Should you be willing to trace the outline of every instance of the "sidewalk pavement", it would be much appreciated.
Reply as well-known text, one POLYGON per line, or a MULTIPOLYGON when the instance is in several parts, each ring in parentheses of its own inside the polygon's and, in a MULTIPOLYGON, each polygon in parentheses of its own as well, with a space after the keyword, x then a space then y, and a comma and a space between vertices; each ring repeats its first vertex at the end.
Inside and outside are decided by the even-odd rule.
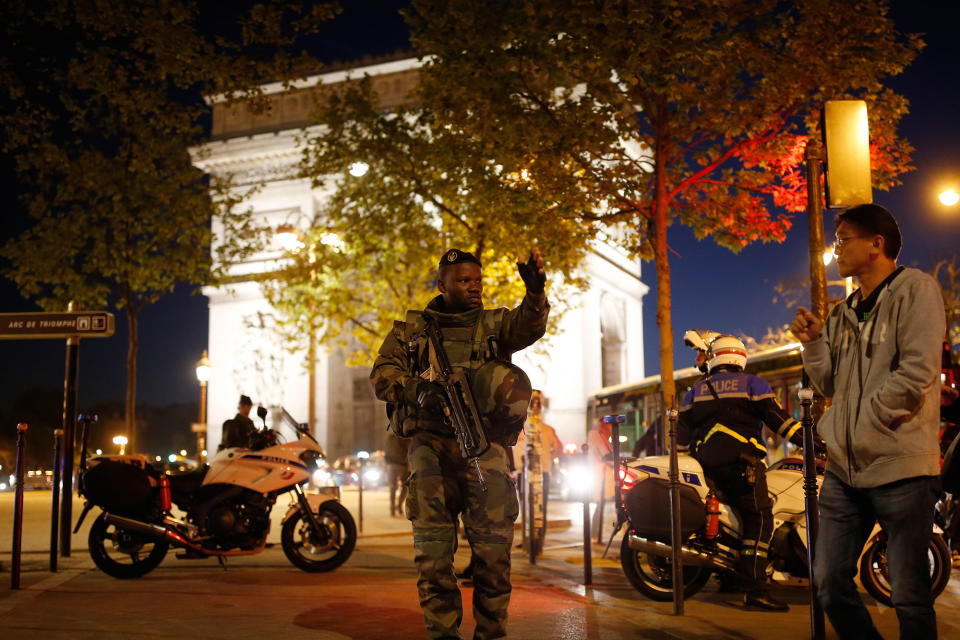
MULTIPOLYGON (((194 637, 236 640, 277 637, 328 640, 403 640, 425 637, 418 602, 409 522, 389 516, 384 492, 364 492, 364 531, 352 556, 343 567, 326 574, 307 574, 290 565, 277 544, 259 555, 230 559, 224 571, 214 559, 178 561, 172 551, 158 568, 140 580, 116 580, 96 570, 82 545, 75 545, 71 557, 61 559, 61 571, 48 573, 44 543, 32 539, 25 555, 21 590, 9 590, 9 547, 0 547, 4 568, 0 575, 0 637, 7 639, 179 638, 194 637)), ((685 617, 672 616, 673 604, 649 601, 627 583, 616 557, 617 541, 611 547, 612 558, 600 559, 604 545, 593 545, 594 584, 583 587, 580 505, 552 501, 550 521, 570 521, 570 528, 549 528, 545 552, 533 566, 518 548, 513 557, 513 591, 508 629, 511 638, 580 640, 647 639, 792 639, 809 637, 808 591, 800 588, 777 588, 777 595, 791 603, 790 613, 745 612, 735 594, 720 594, 713 579, 702 592, 685 603, 685 617)), ((957 575, 937 605, 941 638, 960 637, 960 581, 957 575)), ((870 609, 884 638, 898 637, 895 612, 870 603, 870 609)), ((470 638, 474 626, 470 604, 472 588, 464 587, 464 636, 470 638)), ((357 518, 356 492, 345 491, 344 503, 357 518)), ((466 566, 470 556, 466 543, 457 553, 457 567, 466 566)), ((0 524, 10 522, 4 516, 4 502, 0 501, 0 524)), ((828 624, 828 638, 835 638, 828 624)))

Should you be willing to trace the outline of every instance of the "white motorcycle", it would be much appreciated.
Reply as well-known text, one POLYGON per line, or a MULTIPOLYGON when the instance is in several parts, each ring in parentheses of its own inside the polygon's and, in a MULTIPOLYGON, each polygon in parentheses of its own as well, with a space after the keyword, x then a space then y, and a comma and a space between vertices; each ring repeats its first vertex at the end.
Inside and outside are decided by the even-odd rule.
MULTIPOLYGON (((86 431, 84 427, 78 491, 87 501, 74 531, 78 531, 87 513, 96 505, 103 510, 91 527, 88 540, 91 557, 100 570, 116 578, 139 578, 159 565, 171 546, 185 550, 181 558, 225 557, 260 553, 265 548, 270 526, 270 512, 278 496, 291 491, 295 499, 283 520, 281 534, 282 550, 293 564, 304 571, 325 572, 340 567, 353 552, 357 534, 353 517, 339 502, 339 488, 330 486, 317 493, 306 493, 302 486, 324 463, 324 451, 304 427, 296 441, 278 444, 276 432, 265 428, 260 434, 262 448, 230 448, 220 451, 210 462, 187 474, 174 475, 153 469, 142 456, 99 456, 86 461, 86 431), (180 518, 172 514, 174 504, 183 514, 180 518)), ((264 419, 267 411, 261 407, 257 414, 264 419)))
MULTIPOLYGON (((621 474, 628 529, 621 544, 621 564, 628 579, 635 588, 652 600, 667 601, 672 600, 671 525, 668 476, 669 455, 623 460, 621 474)), ((733 575, 737 560, 742 525, 738 514, 726 504, 719 503, 719 527, 712 537, 708 535, 706 501, 709 489, 699 461, 682 455, 679 459, 682 537, 685 541, 681 551, 685 597, 690 597, 702 588, 713 572, 733 575)), ((766 479, 773 506, 774 527, 769 554, 768 572, 773 581, 787 583, 808 579, 802 458, 792 457, 780 460, 767 468, 766 479)), ((886 559, 886 538, 876 524, 861 554, 859 565, 859 581, 877 601, 891 607, 891 592, 886 559)), ((934 597, 942 592, 950 578, 951 553, 936 524, 928 553, 934 597)), ((818 484, 822 482, 822 470, 818 470, 818 484)))

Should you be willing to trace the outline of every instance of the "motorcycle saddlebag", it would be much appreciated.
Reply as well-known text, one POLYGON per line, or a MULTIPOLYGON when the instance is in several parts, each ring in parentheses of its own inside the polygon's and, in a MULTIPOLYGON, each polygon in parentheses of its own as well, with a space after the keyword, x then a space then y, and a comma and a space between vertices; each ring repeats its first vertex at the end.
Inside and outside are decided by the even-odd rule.
POLYGON ((87 469, 82 480, 82 493, 89 501, 107 511, 121 513, 141 510, 151 499, 154 488, 149 471, 144 467, 114 460, 104 459, 87 469))
MULTIPOLYGON (((627 492, 624 497, 625 506, 633 528, 637 536, 669 544, 671 540, 670 489, 668 480, 649 478, 639 483, 627 492)), ((680 484, 680 504, 682 537, 686 539, 697 530, 705 526, 705 507, 695 489, 687 485, 680 484)))

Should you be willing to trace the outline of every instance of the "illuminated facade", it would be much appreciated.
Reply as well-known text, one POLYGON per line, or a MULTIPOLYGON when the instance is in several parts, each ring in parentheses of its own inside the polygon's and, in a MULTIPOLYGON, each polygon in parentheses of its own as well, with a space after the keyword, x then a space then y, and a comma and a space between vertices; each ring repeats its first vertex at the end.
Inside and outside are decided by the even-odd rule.
MULTIPOLYGON (((286 224, 305 226, 321 208, 326 193, 310 186, 309 180, 295 177, 301 152, 298 140, 311 126, 308 117, 315 95, 328 85, 368 75, 386 107, 402 104, 417 81, 418 63, 412 58, 316 75, 286 90, 279 85, 265 87, 272 104, 268 115, 254 116, 241 106, 231 107, 217 102, 213 107, 212 140, 197 151, 195 164, 212 173, 229 172, 240 187, 263 184, 244 204, 273 229, 286 224)), ((598 387, 643 378, 642 299, 648 289, 640 280, 640 264, 607 247, 591 252, 585 266, 591 287, 568 305, 561 334, 552 337, 541 355, 521 351, 513 360, 527 371, 535 387, 543 389, 548 406, 544 419, 555 427, 563 442, 584 442, 587 425, 587 396, 598 387)), ((308 421, 306 353, 287 353, 273 328, 275 314, 255 281, 245 279, 252 274, 270 270, 283 255, 276 241, 254 258, 231 269, 232 285, 203 289, 209 300, 209 356, 212 368, 208 391, 208 447, 215 448, 221 437, 221 423, 233 415, 241 392, 267 407, 283 407, 299 421, 308 421)), ((384 407, 374 396, 368 382, 369 368, 347 368, 342 352, 320 348, 315 362, 316 436, 331 457, 383 446, 386 422, 384 407)), ((215 243, 224 230, 214 227, 215 243)))

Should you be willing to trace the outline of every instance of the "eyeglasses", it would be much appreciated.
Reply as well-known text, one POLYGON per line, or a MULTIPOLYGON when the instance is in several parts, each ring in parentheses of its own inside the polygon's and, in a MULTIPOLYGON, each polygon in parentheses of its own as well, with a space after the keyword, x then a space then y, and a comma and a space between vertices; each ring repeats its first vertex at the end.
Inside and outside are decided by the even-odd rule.
POLYGON ((863 238, 866 236, 848 236, 846 237, 836 236, 836 240, 834 245, 833 250, 835 254, 843 249, 850 241, 856 239, 863 238))

